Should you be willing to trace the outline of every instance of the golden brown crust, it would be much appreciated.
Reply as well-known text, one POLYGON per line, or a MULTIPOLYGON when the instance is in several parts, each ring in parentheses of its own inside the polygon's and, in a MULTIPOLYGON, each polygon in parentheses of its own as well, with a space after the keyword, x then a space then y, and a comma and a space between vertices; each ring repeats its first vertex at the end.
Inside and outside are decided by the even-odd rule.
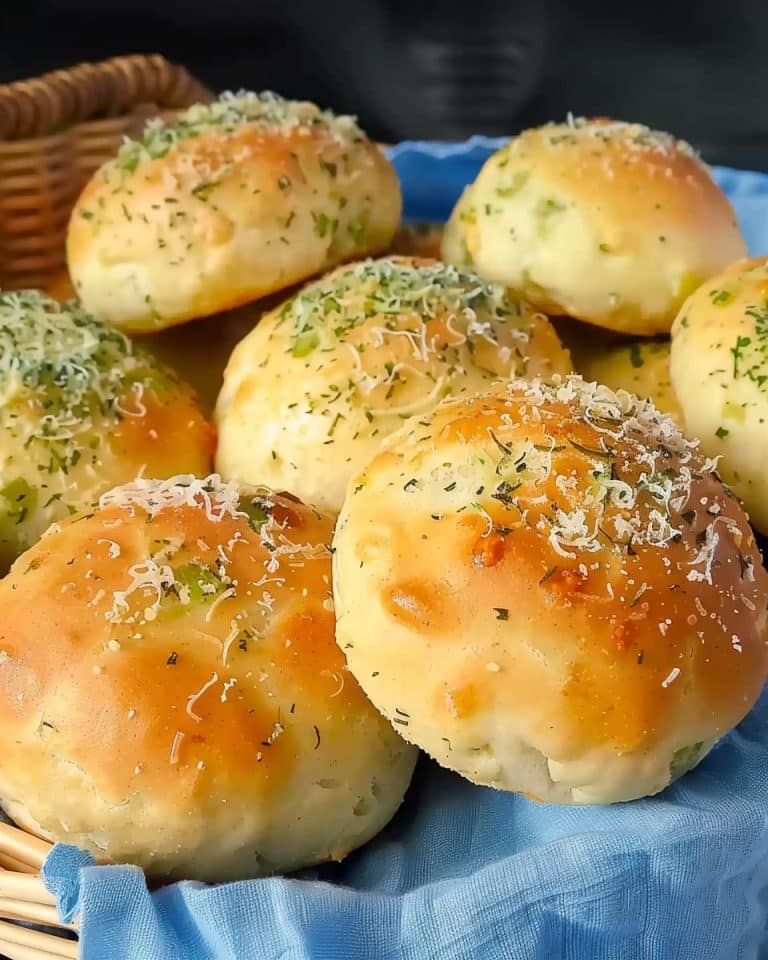
POLYGON ((239 493, 217 483, 186 477, 164 483, 146 482, 106 495, 99 510, 66 523, 21 557, 0 589, 7 613, 0 628, 0 719, 11 743, 0 760, 0 797, 18 805, 47 832, 111 859, 140 863, 152 875, 217 879, 254 875, 340 856, 377 831, 400 804, 413 764, 413 756, 366 701, 333 641, 334 616, 330 593, 330 520, 292 498, 261 489, 239 493))
POLYGON ((444 233, 443 256, 451 262, 471 264, 481 275, 518 290, 543 311, 572 316, 613 330, 633 334, 668 332, 678 306, 701 282, 747 252, 729 202, 688 145, 636 124, 578 120, 525 131, 490 158, 458 204, 444 233))
POLYGON ((340 510, 349 478, 379 449, 381 439, 399 427, 407 416, 431 411, 443 396, 474 393, 513 376, 543 376, 571 371, 570 359, 547 318, 501 288, 484 283, 476 276, 428 259, 389 257, 342 267, 300 290, 297 295, 268 313, 232 353, 216 408, 218 430, 217 469, 224 476, 293 490, 308 501, 332 510, 340 510))
POLYGON ((499 394, 444 404, 422 423, 410 421, 356 479, 339 521, 336 537, 337 638, 368 695, 389 717, 408 714, 407 736, 445 764, 475 780, 565 803, 624 800, 662 789, 743 717, 760 692, 767 672, 766 619, 768 580, 744 512, 673 424, 633 398, 573 379, 552 390, 519 382, 499 394))
POLYGON ((88 308, 116 326, 134 332, 149 331, 233 308, 283 288, 349 258, 383 251, 397 228, 401 203, 397 176, 385 155, 347 118, 334 118, 309 105, 251 95, 220 101, 211 107, 194 107, 176 127, 148 128, 145 145, 131 144, 90 180, 73 211, 68 236, 68 264, 77 293, 88 308))

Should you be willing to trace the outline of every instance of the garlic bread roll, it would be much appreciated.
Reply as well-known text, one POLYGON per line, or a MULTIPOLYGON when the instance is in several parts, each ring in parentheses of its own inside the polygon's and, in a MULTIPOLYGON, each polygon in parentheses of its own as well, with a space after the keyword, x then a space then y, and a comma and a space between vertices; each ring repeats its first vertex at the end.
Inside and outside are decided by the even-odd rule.
POLYGON ((576 371, 586 379, 602 383, 614 390, 622 389, 643 399, 649 399, 659 411, 669 416, 682 426, 682 415, 672 386, 670 374, 670 341, 665 339, 639 339, 610 345, 600 345, 574 359, 576 371))
POLYGON ((768 256, 737 263, 698 289, 683 306, 674 324, 672 335, 671 370, 672 381, 688 431, 701 438, 702 449, 711 457, 721 457, 718 469, 723 478, 741 499, 754 525, 763 533, 768 533, 768 256))
POLYGON ((476 392, 517 375, 544 376, 571 371, 570 359, 546 317, 503 290, 441 263, 394 257, 345 266, 311 284, 266 316, 232 353, 216 408, 219 441, 215 466, 224 477, 289 489, 304 499, 334 511, 340 509, 349 478, 378 450, 380 442, 412 414, 428 414, 443 396, 476 392))
POLYGON ((150 331, 232 308, 288 286, 346 259, 386 250, 397 228, 401 207, 399 184, 393 166, 350 117, 336 116, 309 103, 286 100, 271 93, 225 94, 213 104, 192 106, 173 122, 151 121, 141 142, 130 142, 89 181, 72 213, 67 240, 68 265, 76 290, 85 307, 117 327, 132 332, 150 331))
POLYGON ((627 334, 653 334, 668 331, 679 305, 699 284, 747 252, 730 203, 692 149, 681 141, 638 124, 580 119, 524 131, 491 157, 458 202, 444 233, 442 252, 445 260, 475 269, 482 277, 515 289, 546 313, 563 314, 627 334))
POLYGON ((330 547, 332 520, 291 497, 260 488, 240 489, 211 477, 178 476, 165 481, 141 480, 105 493, 97 510, 68 520, 20 558, 0 587, 0 714, 4 743, 0 758, 0 804, 17 823, 47 837, 75 844, 102 859, 137 864, 152 878, 221 881, 269 874, 344 856, 378 832, 401 804, 417 755, 372 707, 346 667, 334 638, 330 547))
POLYGON ((516 381, 497 393, 442 403, 430 416, 409 420, 353 480, 334 537, 337 638, 351 669, 371 699, 408 739, 472 781, 559 803, 609 803, 656 793, 691 767, 746 714, 759 695, 768 672, 768 581, 746 515, 705 459, 672 421, 632 395, 573 377, 552 385, 516 381))
POLYGON ((0 568, 4 572, 19 553, 34 543, 49 525, 94 504, 105 489, 134 478, 142 471, 165 478, 181 471, 209 473, 215 439, 191 389, 144 351, 73 304, 63 306, 35 291, 0 294, 0 568))

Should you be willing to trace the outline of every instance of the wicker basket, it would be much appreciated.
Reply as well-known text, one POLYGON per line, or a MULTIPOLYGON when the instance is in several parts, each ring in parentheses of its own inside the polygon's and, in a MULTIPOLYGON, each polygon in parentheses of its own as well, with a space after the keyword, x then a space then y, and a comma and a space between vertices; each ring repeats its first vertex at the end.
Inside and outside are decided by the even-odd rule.
POLYGON ((182 67, 171 64, 160 56, 125 56, 97 64, 85 64, 0 87, 0 287, 10 289, 44 286, 65 269, 64 241, 69 214, 83 186, 95 169, 115 154, 124 137, 139 134, 149 116, 166 115, 197 102, 210 101, 213 95, 182 67))
POLYGON ((13 960, 55 960, 78 957, 77 925, 62 923, 59 919, 54 897, 48 891, 40 877, 40 869, 52 846, 48 842, 32 836, 11 825, 0 822, 0 955, 13 960))

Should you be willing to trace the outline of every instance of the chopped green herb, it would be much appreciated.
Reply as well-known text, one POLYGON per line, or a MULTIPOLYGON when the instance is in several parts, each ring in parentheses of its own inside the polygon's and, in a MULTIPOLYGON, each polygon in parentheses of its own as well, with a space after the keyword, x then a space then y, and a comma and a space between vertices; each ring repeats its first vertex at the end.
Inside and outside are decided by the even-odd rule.
POLYGON ((730 291, 724 290, 715 290, 710 292, 710 295, 713 305, 723 306, 733 300, 734 296, 730 291))
POLYGON ((315 210, 311 211, 315 234, 323 239, 327 233, 332 220, 323 212, 317 213, 315 210))
POLYGON ((251 499, 245 497, 240 502, 239 509, 247 515, 250 527, 256 532, 259 532, 264 524, 267 522, 271 514, 271 504, 260 497, 255 497, 251 499))
POLYGON ((518 193, 526 183, 529 177, 528 173, 524 171, 518 171, 513 176, 511 183, 505 187, 496 188, 496 194, 501 197, 509 197, 518 193))
POLYGON ((633 368, 641 368, 644 364, 640 345, 637 343, 632 343, 629 349, 630 361, 633 368))
POLYGON ((704 743, 700 741, 675 751, 670 766, 670 782, 674 781, 692 769, 698 762, 704 743))
POLYGON ((212 192, 218 185, 218 181, 210 181, 208 182, 202 182, 196 185, 192 190, 192 194, 198 199, 206 203, 212 192))

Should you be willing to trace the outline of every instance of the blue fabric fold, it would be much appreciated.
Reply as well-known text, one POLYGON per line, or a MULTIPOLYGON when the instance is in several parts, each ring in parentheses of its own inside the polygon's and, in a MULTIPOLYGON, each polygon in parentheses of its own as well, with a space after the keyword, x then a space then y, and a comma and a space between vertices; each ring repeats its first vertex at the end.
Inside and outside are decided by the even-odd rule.
MULTIPOLYGON (((271 878, 214 887, 185 881, 150 893, 140 870, 124 866, 101 867, 72 847, 57 845, 45 865, 44 876, 65 918, 80 913, 83 960, 512 960, 757 960, 768 955, 768 694, 738 728, 719 745, 699 767, 657 797, 612 807, 577 808, 542 806, 520 797, 476 787, 423 758, 402 811, 378 838, 342 863, 305 872, 300 878, 271 878)), ((403 183, 407 217, 413 220, 444 220, 461 190, 500 141, 475 138, 462 145, 401 144, 390 151, 403 183)), ((731 197, 753 253, 768 252, 768 176, 716 168, 715 175, 731 197)))

